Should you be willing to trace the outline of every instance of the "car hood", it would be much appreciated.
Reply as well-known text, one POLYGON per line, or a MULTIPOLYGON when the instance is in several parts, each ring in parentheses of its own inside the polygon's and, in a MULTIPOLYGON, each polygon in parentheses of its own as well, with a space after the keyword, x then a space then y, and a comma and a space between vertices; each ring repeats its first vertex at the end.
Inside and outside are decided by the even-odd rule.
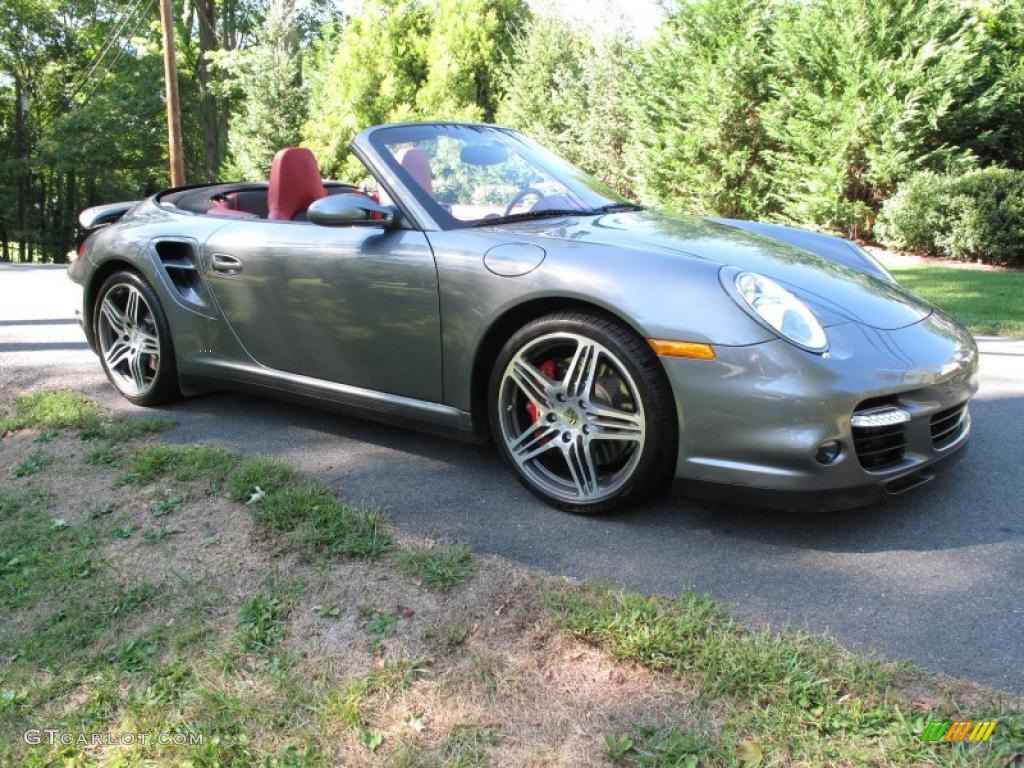
POLYGON ((724 224, 695 217, 674 217, 647 211, 596 216, 543 219, 494 226, 492 230, 507 233, 511 238, 526 236, 543 240, 559 239, 578 244, 588 243, 622 249, 624 258, 653 251, 678 255, 684 269, 683 259, 696 258, 765 275, 783 284, 811 306, 825 327, 853 320, 880 329, 895 329, 916 323, 930 315, 931 306, 894 284, 861 272, 794 246, 724 224))

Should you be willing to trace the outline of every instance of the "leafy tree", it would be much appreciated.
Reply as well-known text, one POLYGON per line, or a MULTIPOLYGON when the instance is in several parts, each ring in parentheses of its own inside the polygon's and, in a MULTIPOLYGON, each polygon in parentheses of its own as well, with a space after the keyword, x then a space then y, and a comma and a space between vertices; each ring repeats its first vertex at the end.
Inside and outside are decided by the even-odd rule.
POLYGON ((1024 169, 1024 4, 1018 0, 1006 0, 991 4, 979 4, 976 10, 980 22, 986 34, 986 53, 991 65, 991 108, 981 125, 965 125, 959 133, 949 137, 950 142, 969 145, 983 162, 1024 169))
POLYGON ((227 51, 211 56, 215 67, 223 72, 229 91, 239 106, 229 123, 230 176, 251 180, 267 179, 272 158, 279 148, 299 144, 307 107, 307 94, 302 82, 296 9, 294 0, 272 0, 255 44, 243 50, 227 51))
MULTIPOLYGON (((10 116, 10 133, 0 139, 11 151, 0 163, 0 189, 13 200, 0 208, 5 259, 15 257, 7 241, 16 240, 19 260, 62 259, 72 244, 78 210, 101 200, 135 198, 166 174, 166 130, 150 130, 151 120, 158 129, 162 124, 162 86, 154 5, 102 0, 75 3, 53 0, 18 0, 0 7, 0 80, 11 81, 10 98, 0 106, 10 116)), ((188 109, 188 90, 183 88, 184 105, 188 109)))

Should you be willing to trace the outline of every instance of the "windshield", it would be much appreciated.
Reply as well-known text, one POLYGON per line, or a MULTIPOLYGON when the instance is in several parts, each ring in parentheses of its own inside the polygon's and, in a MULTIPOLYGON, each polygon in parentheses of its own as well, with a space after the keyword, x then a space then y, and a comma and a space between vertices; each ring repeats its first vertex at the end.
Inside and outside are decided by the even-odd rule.
POLYGON ((493 127, 451 124, 424 124, 386 127, 372 132, 370 142, 439 224, 445 228, 485 225, 504 221, 560 215, 589 215, 620 207, 636 207, 593 178, 517 133, 493 127))

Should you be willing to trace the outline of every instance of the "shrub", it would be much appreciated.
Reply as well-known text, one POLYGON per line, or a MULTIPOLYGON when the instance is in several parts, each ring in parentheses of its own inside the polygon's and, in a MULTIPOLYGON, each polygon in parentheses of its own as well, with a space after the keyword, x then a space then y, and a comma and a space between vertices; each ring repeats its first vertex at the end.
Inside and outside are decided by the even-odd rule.
POLYGON ((988 168, 958 175, 917 174, 908 179, 883 206, 878 226, 879 239, 887 246, 952 259, 1024 267, 1024 171, 995 168, 988 168))
POLYGON ((887 247, 932 255, 936 255, 936 236, 941 224, 940 212, 944 207, 939 202, 945 195, 948 177, 926 171, 914 175, 898 187, 896 193, 884 203, 876 227, 876 235, 887 247))

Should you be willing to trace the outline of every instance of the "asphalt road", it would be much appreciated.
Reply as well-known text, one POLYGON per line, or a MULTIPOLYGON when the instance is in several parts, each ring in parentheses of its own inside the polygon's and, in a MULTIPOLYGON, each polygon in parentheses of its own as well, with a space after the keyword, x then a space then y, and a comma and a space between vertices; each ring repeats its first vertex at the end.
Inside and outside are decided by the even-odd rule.
MULTIPOLYGON (((494 451, 297 406, 228 393, 200 397, 162 409, 180 422, 167 439, 184 442, 199 441, 278 457, 335 484, 350 500, 381 505, 399 528, 421 535, 467 541, 479 551, 495 553, 554 573, 612 581, 645 590, 670 594, 692 586, 732 605, 739 616, 751 622, 829 632, 847 646, 971 679, 1016 694, 1024 693, 1024 485, 1024 341, 983 338, 981 390, 972 407, 975 431, 969 455, 946 475, 914 493, 865 510, 826 515, 767 512, 658 498, 627 514, 597 518, 574 517, 542 506, 509 475, 494 451)), ((114 394, 72 317, 78 293, 59 267, 0 266, 0 396, 5 398, 31 387, 69 385, 120 412, 138 411, 114 394)))

